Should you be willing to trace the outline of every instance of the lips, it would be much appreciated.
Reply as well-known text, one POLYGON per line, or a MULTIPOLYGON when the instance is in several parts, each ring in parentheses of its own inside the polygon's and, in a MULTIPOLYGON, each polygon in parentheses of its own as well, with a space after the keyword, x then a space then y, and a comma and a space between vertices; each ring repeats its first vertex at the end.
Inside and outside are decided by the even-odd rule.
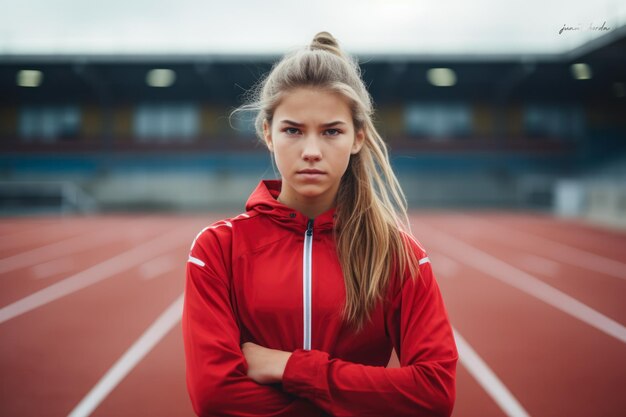
POLYGON ((297 172, 299 173, 304 174, 324 174, 324 172, 319 170, 313 169, 307 169, 303 170, 297 172))

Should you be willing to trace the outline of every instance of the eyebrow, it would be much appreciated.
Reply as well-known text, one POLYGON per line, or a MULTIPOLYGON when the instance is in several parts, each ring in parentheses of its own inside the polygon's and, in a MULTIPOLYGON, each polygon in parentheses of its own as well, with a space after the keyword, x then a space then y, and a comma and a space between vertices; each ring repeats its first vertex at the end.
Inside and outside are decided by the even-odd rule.
MULTIPOLYGON (((336 121, 328 123, 327 123, 320 125, 324 127, 329 127, 342 124, 346 124, 345 122, 341 121, 336 121)), ((289 120, 283 120, 280 122, 290 124, 300 127, 304 126, 304 124, 289 120)))

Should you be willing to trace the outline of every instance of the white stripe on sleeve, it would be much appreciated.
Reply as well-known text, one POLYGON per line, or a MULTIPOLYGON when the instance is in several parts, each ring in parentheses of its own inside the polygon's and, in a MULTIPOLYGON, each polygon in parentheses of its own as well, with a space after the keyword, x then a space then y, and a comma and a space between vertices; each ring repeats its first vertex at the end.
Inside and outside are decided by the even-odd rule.
POLYGON ((203 267, 205 266, 205 263, 201 260, 192 256, 189 256, 188 261, 200 266, 203 267))

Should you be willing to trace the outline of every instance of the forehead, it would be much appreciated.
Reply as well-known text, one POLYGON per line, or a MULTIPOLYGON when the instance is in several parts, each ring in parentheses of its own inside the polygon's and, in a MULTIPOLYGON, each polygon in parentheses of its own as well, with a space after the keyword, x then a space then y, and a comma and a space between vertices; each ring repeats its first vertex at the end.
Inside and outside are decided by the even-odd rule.
POLYGON ((351 111, 347 99, 338 93, 318 89, 306 88, 299 88, 285 93, 275 110, 274 115, 274 120, 282 120, 283 117, 302 123, 326 122, 330 121, 341 120, 347 123, 351 122, 351 111))

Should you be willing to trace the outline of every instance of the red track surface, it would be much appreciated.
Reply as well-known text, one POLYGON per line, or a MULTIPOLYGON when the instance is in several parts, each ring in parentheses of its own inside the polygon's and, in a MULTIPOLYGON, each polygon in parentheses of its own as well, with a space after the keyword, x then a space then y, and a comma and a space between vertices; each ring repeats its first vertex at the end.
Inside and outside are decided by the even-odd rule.
MULTIPOLYGON (((412 215, 413 232, 426 248, 444 296, 460 349, 455 416, 625 416, 626 401, 626 233, 536 214, 422 212, 412 215), (587 321, 571 311, 587 313, 587 321)), ((164 332, 130 365, 100 396, 92 390, 112 368, 123 369, 120 359, 170 306, 177 312, 176 302, 183 291, 185 262, 189 246, 198 231, 214 221, 237 213, 199 217, 151 216, 110 216, 74 218, 5 218, 0 220, 0 416, 66 416, 80 404, 89 404, 92 410, 75 415, 116 416, 193 416, 185 385, 181 327, 176 318, 168 324, 156 323, 164 332)), ((398 366, 394 354, 389 366, 398 366)))

